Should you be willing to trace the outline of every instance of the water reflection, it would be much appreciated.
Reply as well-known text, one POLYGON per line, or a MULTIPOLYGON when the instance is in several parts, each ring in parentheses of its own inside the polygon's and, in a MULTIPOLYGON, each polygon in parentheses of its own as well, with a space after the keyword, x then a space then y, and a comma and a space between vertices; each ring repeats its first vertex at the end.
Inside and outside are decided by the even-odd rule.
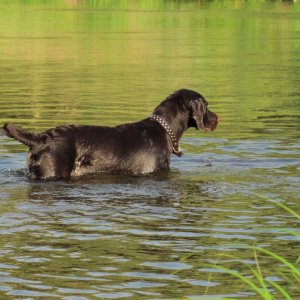
MULTIPOLYGON (((211 109, 222 117, 217 131, 207 135, 195 130, 189 130, 182 141, 185 157, 172 159, 170 172, 141 177, 129 177, 103 174, 67 182, 34 182, 27 178, 25 148, 0 134, 0 294, 3 298, 61 298, 65 299, 118 298, 138 299, 179 298, 207 296, 254 299, 254 293, 236 279, 212 268, 216 263, 251 276, 248 266, 256 266, 252 245, 265 246, 294 263, 299 254, 299 237, 281 229, 287 228, 299 233, 299 221, 275 203, 283 203, 299 212, 299 125, 297 113, 299 109, 299 5, 288 1, 263 2, 177 1, 103 2, 69 1, 53 3, 24 2, 0 3, 0 17, 5 25, 0 28, 1 48, 0 71, 0 118, 2 122, 12 121, 36 132, 64 124, 114 125, 139 120, 149 115, 155 106, 172 91, 185 87, 199 91, 208 99, 211 109)), ((293 283, 288 285, 290 294, 296 299, 300 293, 290 274, 279 271, 283 267, 269 257, 258 256, 263 275, 284 286, 286 277, 293 283)))

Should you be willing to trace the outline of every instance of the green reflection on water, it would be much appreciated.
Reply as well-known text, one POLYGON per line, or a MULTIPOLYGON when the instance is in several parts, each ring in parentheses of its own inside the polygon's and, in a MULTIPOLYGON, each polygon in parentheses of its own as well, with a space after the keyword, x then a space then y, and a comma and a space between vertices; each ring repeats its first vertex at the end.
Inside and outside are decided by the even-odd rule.
POLYGON ((232 1, 2 1, 0 5, 0 122, 11 121, 35 131, 69 123, 114 125, 147 117, 155 106, 174 90, 184 87, 195 89, 206 97, 212 110, 220 116, 221 122, 216 131, 207 135, 190 129, 182 143, 187 155, 181 161, 173 160, 171 177, 151 182, 150 178, 130 179, 87 180, 69 185, 37 185, 27 181, 25 175, 7 171, 16 159, 18 169, 25 157, 16 156, 26 148, 2 138, 1 151, 8 157, 0 157, 7 167, 0 175, 5 184, 1 186, 1 216, 7 217, 1 239, 3 261, 14 266, 8 273, 7 278, 23 278, 34 282, 13 282, 4 288, 15 290, 37 290, 49 288, 52 295, 78 295, 78 289, 87 290, 87 294, 122 292, 140 296, 139 290, 153 297, 185 296, 188 290, 190 295, 201 295, 206 291, 216 294, 245 292, 243 286, 221 274, 214 276, 213 288, 207 289, 209 274, 197 272, 205 262, 216 259, 216 252, 236 251, 247 261, 253 255, 244 249, 254 241, 271 244, 278 253, 283 254, 289 249, 289 256, 296 257, 298 243, 289 237, 285 241, 275 230, 271 232, 265 229, 273 226, 295 228, 299 225, 279 210, 250 195, 254 192, 273 195, 280 200, 292 202, 293 210, 297 208, 296 184, 299 167, 289 160, 296 159, 299 148, 300 4, 291 2, 232 1), (185 263, 193 268, 178 271, 176 276, 167 268, 162 270, 154 268, 160 262, 173 269, 185 263), (168 288, 155 286, 156 282, 166 284, 168 288), (155 284, 147 289, 145 283, 155 284), (187 255, 194 250, 194 256, 187 255))
POLYGON ((299 123, 299 40, 296 36, 300 29, 299 14, 299 5, 276 2, 270 5, 262 2, 179 2, 143 1, 135 3, 125 1, 121 3, 72 1, 46 3, 35 1, 22 4, 17 1, 12 4, 2 4, 1 19, 5 25, 0 28, 2 58, 1 63, 3 88, 1 92, 1 120, 15 121, 37 130, 64 123, 80 123, 113 125, 127 121, 133 121, 148 116, 154 107, 171 92, 182 87, 195 89, 207 97, 212 107, 221 117, 222 122, 215 136, 255 137, 272 134, 281 135, 283 131, 295 138, 299 123))

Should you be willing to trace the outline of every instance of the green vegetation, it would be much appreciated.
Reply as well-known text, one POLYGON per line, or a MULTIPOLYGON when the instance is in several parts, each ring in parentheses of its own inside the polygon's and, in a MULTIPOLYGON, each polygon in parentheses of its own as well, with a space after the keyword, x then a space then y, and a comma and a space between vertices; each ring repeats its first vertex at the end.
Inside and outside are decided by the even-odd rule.
MULTIPOLYGON (((243 271, 221 266, 218 264, 212 266, 212 270, 222 271, 238 279, 246 285, 247 285, 249 289, 259 295, 262 299, 269 300, 278 299, 279 294, 281 299, 286 299, 290 300, 293 299, 290 291, 298 289, 300 292, 300 269, 299 271, 300 254, 295 262, 291 262, 283 256, 263 247, 258 247, 254 246, 252 250, 255 263, 255 267, 252 266, 245 262, 242 262, 242 265, 247 267, 251 271, 250 275, 244 275, 243 271), (270 268, 263 269, 259 262, 259 254, 264 256, 272 261, 272 266, 274 263, 277 267, 271 272, 270 268), (276 281, 271 279, 270 276, 276 276, 276 281)), ((256 196, 262 197, 268 201, 274 203, 295 217, 300 221, 300 215, 283 203, 274 201, 266 197, 259 195, 256 196)), ((282 231, 298 237, 300 236, 298 232, 286 229, 282 229, 282 231)), ((221 254, 221 257, 228 257, 235 260, 239 258, 232 255, 221 254)), ((210 279, 212 277, 210 273, 210 279)))

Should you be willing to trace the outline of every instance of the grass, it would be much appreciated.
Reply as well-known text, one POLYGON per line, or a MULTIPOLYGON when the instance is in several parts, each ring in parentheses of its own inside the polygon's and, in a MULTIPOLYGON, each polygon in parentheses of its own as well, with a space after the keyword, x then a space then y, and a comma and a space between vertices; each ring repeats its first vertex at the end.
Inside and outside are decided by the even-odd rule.
MULTIPOLYGON (((299 271, 300 255, 295 262, 291 262, 282 256, 268 249, 254 246, 252 247, 255 264, 255 267, 243 262, 241 263, 244 265, 251 271, 251 275, 244 275, 239 271, 221 266, 217 263, 210 268, 213 270, 219 270, 232 276, 238 279, 243 283, 248 286, 250 290, 254 292, 262 298, 266 300, 281 299, 285 299, 292 300, 292 297, 287 289, 287 286, 298 287, 300 293, 300 269, 299 271), (264 275, 270 270, 265 270, 263 271, 259 263, 258 255, 267 257, 273 261, 278 266, 276 272, 282 280, 280 284, 270 279, 264 275)), ((300 221, 300 215, 283 203, 276 202, 264 196, 257 195, 275 204, 286 211, 300 221)), ((282 229, 282 231, 299 238, 300 234, 294 231, 287 229, 282 229)), ((238 258, 231 255, 221 255, 228 257, 237 259, 238 258)))
MULTIPOLYGON (((285 288, 273 281, 265 277, 261 268, 259 264, 258 255, 259 252, 264 254, 275 260, 273 262, 278 262, 283 265, 279 271, 284 278, 288 284, 293 285, 295 282, 295 287, 300 285, 300 273, 297 267, 297 261, 295 264, 288 261, 281 256, 269 250, 263 248, 257 247, 253 247, 254 256, 255 264, 255 268, 245 263, 243 263, 251 272, 253 276, 249 276, 244 275, 240 272, 232 269, 216 265, 211 268, 214 270, 220 270, 239 279, 242 282, 248 286, 249 288, 263 299, 270 300, 277 299, 276 294, 281 294, 282 298, 279 299, 292 299, 288 292, 285 288), (289 273, 293 279, 285 277, 284 273, 289 273)), ((227 255, 223 255, 231 258, 234 256, 227 255)))

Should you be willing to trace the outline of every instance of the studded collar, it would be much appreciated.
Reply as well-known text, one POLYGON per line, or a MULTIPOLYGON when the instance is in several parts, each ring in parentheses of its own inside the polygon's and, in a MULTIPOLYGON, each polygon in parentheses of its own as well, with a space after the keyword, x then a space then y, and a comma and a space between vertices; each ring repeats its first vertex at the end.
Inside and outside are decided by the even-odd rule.
POLYGON ((169 136, 172 142, 173 146, 173 154, 174 154, 180 157, 180 156, 184 155, 183 154, 179 145, 179 141, 167 122, 161 117, 155 114, 152 114, 150 118, 158 122, 165 130, 169 136))

